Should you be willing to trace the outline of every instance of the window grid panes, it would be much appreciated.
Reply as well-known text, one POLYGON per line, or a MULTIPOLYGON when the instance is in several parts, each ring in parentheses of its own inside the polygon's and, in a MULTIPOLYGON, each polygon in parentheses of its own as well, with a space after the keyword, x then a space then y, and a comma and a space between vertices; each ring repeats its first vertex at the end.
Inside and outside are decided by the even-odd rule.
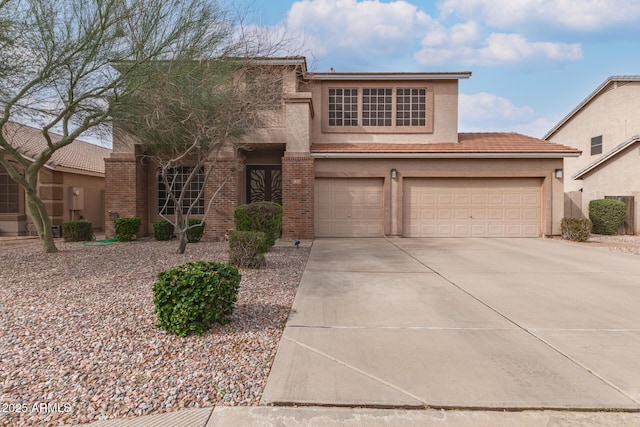
POLYGON ((0 165, 0 214, 15 214, 19 213, 19 186, 9 175, 5 168, 0 165))
POLYGON ((591 155, 601 154, 603 146, 602 141, 602 136, 596 136, 598 137, 593 137, 591 140, 591 155))
POLYGON ((363 126, 392 126, 392 88, 365 88, 363 91, 362 107, 363 121, 363 126))
POLYGON ((200 215, 204 214, 204 201, 203 197, 199 197, 200 191, 204 185, 204 168, 200 168, 187 188, 185 186, 188 179, 194 168, 192 167, 177 167, 171 168, 167 171, 167 180, 169 184, 169 190, 165 185, 159 170, 158 177, 158 213, 165 215, 171 215, 175 214, 176 208, 168 190, 172 191, 176 198, 180 197, 181 192, 183 192, 183 203, 182 210, 185 215, 188 211, 190 206, 195 202, 190 214, 200 215))
POLYGON ((426 90, 422 88, 406 88, 404 89, 397 89, 396 112, 396 126, 426 126, 426 90))
POLYGON ((328 118, 330 126, 358 126, 358 89, 352 88, 334 88, 329 90, 329 103, 328 118))

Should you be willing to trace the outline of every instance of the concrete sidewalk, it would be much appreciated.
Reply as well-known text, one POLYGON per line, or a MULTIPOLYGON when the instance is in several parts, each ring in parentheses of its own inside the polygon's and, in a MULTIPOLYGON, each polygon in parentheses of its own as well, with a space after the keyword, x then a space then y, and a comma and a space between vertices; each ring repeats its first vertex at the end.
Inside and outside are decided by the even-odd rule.
POLYGON ((306 407, 302 408, 258 407, 216 407, 182 411, 173 413, 153 415, 125 420, 111 420, 92 423, 91 427, 241 427, 249 426, 262 427, 276 426, 297 427, 385 427, 392 426, 415 427, 509 427, 570 426, 627 427, 640 426, 640 413, 602 413, 555 411, 533 411, 511 412, 489 411, 369 409, 331 408, 306 407))
POLYGON ((419 408, 606 410, 640 411, 640 265, 637 256, 599 251, 555 240, 533 239, 316 239, 261 402, 266 405, 309 405, 419 408))

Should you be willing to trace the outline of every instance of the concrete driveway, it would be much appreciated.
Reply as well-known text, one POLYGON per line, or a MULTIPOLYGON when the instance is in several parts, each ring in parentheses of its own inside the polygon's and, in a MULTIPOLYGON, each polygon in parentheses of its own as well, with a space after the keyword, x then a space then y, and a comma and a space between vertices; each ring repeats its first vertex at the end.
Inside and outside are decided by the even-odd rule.
POLYGON ((306 404, 339 406, 460 408, 640 410, 640 257, 601 250, 550 239, 397 239, 316 239, 262 399, 262 404, 306 404))

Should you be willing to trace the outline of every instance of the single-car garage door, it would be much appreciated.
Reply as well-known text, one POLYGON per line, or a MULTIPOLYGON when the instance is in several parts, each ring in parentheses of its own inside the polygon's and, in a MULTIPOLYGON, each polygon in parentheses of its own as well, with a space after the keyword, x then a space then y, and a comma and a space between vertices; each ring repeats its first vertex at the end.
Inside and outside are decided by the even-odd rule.
POLYGON ((383 222, 383 180, 370 178, 316 178, 315 183, 315 237, 380 237, 384 235, 383 222))
POLYGON ((539 237, 541 230, 541 179, 530 178, 408 178, 404 180, 403 234, 408 237, 539 237))

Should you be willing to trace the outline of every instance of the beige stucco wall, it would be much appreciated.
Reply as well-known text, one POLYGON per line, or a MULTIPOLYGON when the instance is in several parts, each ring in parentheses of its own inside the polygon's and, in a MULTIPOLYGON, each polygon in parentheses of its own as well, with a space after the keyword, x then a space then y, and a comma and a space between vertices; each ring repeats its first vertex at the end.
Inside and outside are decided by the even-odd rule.
POLYGON ((598 159, 601 155, 590 155, 591 138, 601 135, 603 136, 603 154, 632 137, 640 133, 640 82, 614 82, 611 86, 605 89, 578 112, 553 135, 549 139, 550 141, 570 146, 582 150, 582 155, 577 158, 566 158, 564 162, 566 192, 580 190, 583 186, 582 180, 572 180, 571 176, 589 164, 598 159))
POLYGON ((105 181, 104 177, 89 176, 85 175, 69 173, 64 173, 63 178, 63 186, 64 190, 63 197, 63 208, 64 206, 63 220, 80 219, 80 216, 87 220, 92 221, 94 229, 104 230, 104 199, 105 181), (84 197, 84 204, 83 209, 71 212, 72 206, 72 199, 71 192, 72 188, 80 188, 84 197))
POLYGON ((640 148, 638 144, 634 144, 623 152, 606 162, 601 166, 585 177, 583 181, 584 187, 582 201, 582 208, 587 217, 590 200, 606 198, 604 196, 634 196, 635 228, 635 233, 640 235, 640 173, 638 173, 640 166, 640 148))
POLYGON ((409 81, 393 82, 386 81, 378 82, 374 81, 366 82, 366 86, 373 87, 384 87, 416 84, 420 86, 426 86, 433 90, 433 117, 428 116, 428 120, 433 120, 433 131, 429 133, 382 133, 364 132, 360 133, 346 132, 323 132, 322 121, 327 120, 326 107, 323 102, 323 92, 328 87, 349 87, 349 85, 363 85, 361 81, 356 82, 342 81, 337 82, 327 81, 323 82, 319 81, 313 85, 312 90, 315 115, 312 121, 311 138, 314 143, 357 143, 361 142, 372 143, 403 143, 458 142, 458 80, 450 81, 423 81, 413 82, 409 81))
POLYGON ((542 183, 542 219, 541 230, 546 235, 560 235, 560 225, 564 209, 562 180, 554 178, 554 170, 562 166, 562 159, 396 159, 332 159, 317 157, 315 163, 315 177, 375 177, 384 179, 385 227, 385 235, 402 235, 402 178, 409 177, 481 177, 485 178, 500 177, 523 177, 540 178, 542 183), (390 172, 394 167, 398 172, 398 180, 390 180, 390 172))

